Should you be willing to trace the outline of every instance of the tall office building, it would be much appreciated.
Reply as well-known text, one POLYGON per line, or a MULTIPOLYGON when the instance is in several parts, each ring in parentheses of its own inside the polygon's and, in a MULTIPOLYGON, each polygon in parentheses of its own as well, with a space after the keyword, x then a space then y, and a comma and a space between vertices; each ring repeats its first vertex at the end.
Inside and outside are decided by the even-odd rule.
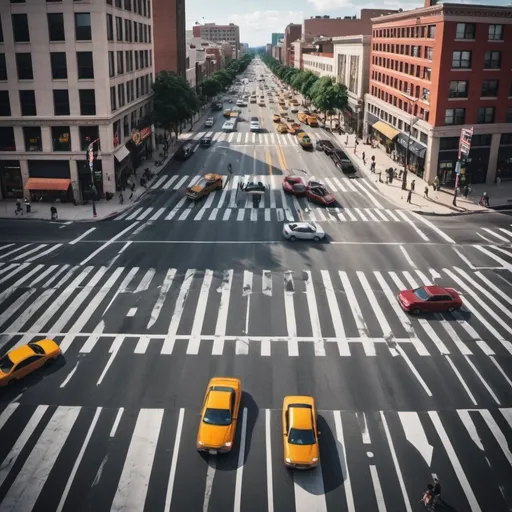
POLYGON ((98 0, 53 2, 36 0, 27 0, 23 3, 0 1, 0 189, 2 198, 30 198, 34 200, 58 199, 79 202, 91 198, 92 178, 99 195, 114 191, 125 180, 124 171, 137 165, 151 140, 151 126, 140 124, 149 112, 153 72, 151 4, 150 0, 98 0), (85 153, 92 142, 97 155, 91 172, 85 153))
POLYGON ((232 23, 228 25, 218 25, 214 23, 207 23, 203 25, 198 24, 193 27, 193 31, 194 37, 199 37, 203 39, 218 43, 227 42, 233 47, 234 53, 234 58, 238 58, 240 50, 240 31, 238 26, 232 23))
POLYGON ((271 40, 271 44, 272 46, 276 46, 279 43, 284 39, 284 33, 272 33, 271 40))
POLYGON ((175 72, 184 78, 186 74, 186 38, 185 15, 185 0, 152 0, 153 6, 153 13, 155 69, 155 73, 165 70, 175 72))

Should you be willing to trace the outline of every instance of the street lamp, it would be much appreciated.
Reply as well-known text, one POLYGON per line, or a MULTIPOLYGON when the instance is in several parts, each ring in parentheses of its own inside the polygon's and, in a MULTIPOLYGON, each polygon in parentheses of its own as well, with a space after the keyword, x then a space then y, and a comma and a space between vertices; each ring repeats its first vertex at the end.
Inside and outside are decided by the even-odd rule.
POLYGON ((97 213, 96 208, 95 199, 97 191, 95 186, 94 177, 94 162, 95 158, 94 151, 94 144, 100 139, 96 139, 96 140, 92 142, 88 145, 88 149, 87 158, 89 165, 91 181, 92 193, 92 198, 93 216, 97 218, 97 213))
MULTIPOLYGON (((412 105, 418 101, 418 99, 409 102, 409 112, 411 115, 409 126, 408 135, 404 165, 404 169, 402 181, 402 190, 407 190, 407 179, 409 159, 409 150, 411 141, 412 129, 414 125, 418 122, 419 118, 412 115, 413 112, 412 105)), ((410 95, 410 89, 407 90, 408 95, 410 95)))

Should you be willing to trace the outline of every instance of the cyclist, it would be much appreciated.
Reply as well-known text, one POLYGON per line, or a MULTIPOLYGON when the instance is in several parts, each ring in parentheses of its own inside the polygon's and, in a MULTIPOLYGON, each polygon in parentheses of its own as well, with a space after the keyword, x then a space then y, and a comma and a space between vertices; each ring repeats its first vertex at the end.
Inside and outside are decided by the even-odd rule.
POLYGON ((421 504, 422 503, 426 506, 428 510, 434 510, 434 502, 435 490, 434 485, 433 485, 429 483, 427 487, 427 489, 420 500, 421 504))

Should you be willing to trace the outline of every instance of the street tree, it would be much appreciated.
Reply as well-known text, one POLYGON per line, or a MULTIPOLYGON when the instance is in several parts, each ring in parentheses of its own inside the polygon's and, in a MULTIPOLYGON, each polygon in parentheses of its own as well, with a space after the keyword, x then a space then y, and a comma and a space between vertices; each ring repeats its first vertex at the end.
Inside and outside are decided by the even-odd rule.
POLYGON ((201 95, 209 100, 218 94, 222 89, 222 84, 216 79, 211 77, 207 77, 206 79, 201 82, 200 87, 201 95))

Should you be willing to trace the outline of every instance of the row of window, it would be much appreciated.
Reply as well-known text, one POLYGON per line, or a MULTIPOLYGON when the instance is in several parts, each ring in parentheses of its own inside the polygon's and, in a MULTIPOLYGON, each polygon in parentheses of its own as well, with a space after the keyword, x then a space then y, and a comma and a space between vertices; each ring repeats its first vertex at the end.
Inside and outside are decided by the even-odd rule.
MULTIPOLYGON (((468 98, 469 86, 469 80, 457 80, 450 82, 449 91, 449 98, 458 98, 463 99, 468 98)), ((491 80, 487 79, 482 81, 480 96, 481 97, 495 98, 499 96, 500 88, 500 81, 493 79, 491 80)), ((512 81, 507 95, 512 98, 512 81)))
MULTIPOLYGON (((128 19, 124 19, 120 17, 115 17, 115 40, 118 42, 127 42, 152 43, 152 26, 134 21, 128 19)), ((114 18, 111 14, 107 14, 107 41, 114 41, 114 18)))
MULTIPOLYGON (((472 69, 472 51, 453 51, 452 56, 452 69, 472 69)), ((502 52, 498 51, 492 51, 490 50, 485 52, 484 58, 483 69, 501 69, 502 52)))
MULTIPOLYGON (((477 35, 477 23, 457 23, 456 28, 455 40, 475 40, 477 35)), ((504 26, 500 24, 489 24, 487 30, 487 41, 503 41, 504 31, 504 26)), ((483 28, 483 24, 481 27, 483 28)))
POLYGON ((395 77, 389 76, 389 74, 373 71, 372 74, 372 79, 385 85, 397 89, 403 93, 416 98, 420 98, 427 103, 430 101, 430 91, 428 88, 422 87, 411 82, 403 81, 395 77))
POLYGON ((375 51, 405 55, 417 58, 422 58, 428 60, 433 60, 433 48, 429 46, 412 45, 381 43, 373 43, 372 47, 373 51, 375 51))
MULTIPOLYGON (((466 108, 452 108, 450 109, 446 109, 445 114, 445 125, 459 125, 466 124, 466 108)), ((491 124, 495 122, 496 107, 479 107, 477 114, 477 124, 491 124)), ((512 123, 512 107, 508 107, 506 113, 505 122, 512 123)))
POLYGON ((117 85, 110 87, 110 93, 111 111, 113 112, 131 102, 151 92, 152 74, 148 74, 141 77, 117 85))
POLYGON ((374 29, 372 33, 373 38, 422 38, 435 39, 436 35, 436 25, 415 25, 417 26, 381 29, 374 29))
POLYGON ((114 52, 112 51, 108 51, 109 73, 109 77, 114 77, 117 69, 117 75, 121 75, 125 73, 129 73, 141 69, 151 67, 152 61, 152 50, 130 50, 125 52, 121 51, 114 52), (117 61, 117 67, 116 64, 116 59, 117 61))
POLYGON ((106 5, 113 5, 117 8, 121 9, 125 9, 127 11, 132 11, 135 13, 145 17, 151 18, 151 0, 115 0, 113 3, 113 0, 106 0, 106 5))
POLYGON ((383 91, 380 87, 371 86, 371 94, 376 97, 406 112, 427 122, 429 121, 429 111, 421 107, 416 103, 411 106, 411 102, 398 97, 386 91, 383 91))
MULTIPOLYGON (((69 91, 66 89, 53 89, 53 94, 54 116, 66 116, 70 115, 69 91)), ((37 116, 37 108, 35 94, 35 90, 19 90, 19 96, 20 106, 22 116, 37 116)), ((80 115, 96 115, 95 89, 79 89, 80 115)), ((11 117, 10 95, 9 91, 0 90, 0 116, 5 117, 11 117)))

